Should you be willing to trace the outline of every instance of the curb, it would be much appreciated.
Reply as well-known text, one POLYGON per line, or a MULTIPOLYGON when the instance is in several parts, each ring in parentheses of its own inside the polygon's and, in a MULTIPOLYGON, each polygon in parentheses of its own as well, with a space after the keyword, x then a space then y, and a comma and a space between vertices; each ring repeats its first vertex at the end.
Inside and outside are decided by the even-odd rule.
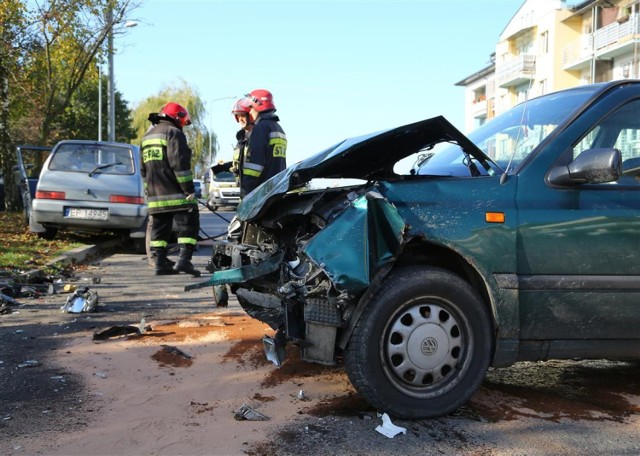
MULTIPOLYGON (((112 239, 98 244, 81 246, 63 253, 46 263, 45 267, 62 267, 74 264, 81 264, 95 258, 102 252, 107 249, 113 248, 122 244, 122 239, 112 239)), ((29 283, 43 279, 45 274, 41 269, 34 269, 22 273, 21 276, 29 283)))

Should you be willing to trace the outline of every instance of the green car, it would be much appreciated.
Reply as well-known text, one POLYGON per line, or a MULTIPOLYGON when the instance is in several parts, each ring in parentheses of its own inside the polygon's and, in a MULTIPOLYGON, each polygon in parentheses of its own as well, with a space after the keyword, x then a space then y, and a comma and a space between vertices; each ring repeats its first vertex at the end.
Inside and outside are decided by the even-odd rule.
POLYGON ((489 366, 502 367, 521 361, 583 358, 640 359, 640 81, 627 80, 579 87, 527 100, 465 137, 442 116, 345 141, 292 166, 257 188, 241 202, 236 215, 244 225, 241 243, 221 241, 214 245, 210 262, 211 280, 190 288, 228 283, 247 313, 273 327, 275 335, 264 339, 267 358, 281 366, 285 343, 298 344, 303 360, 330 365, 342 362, 356 391, 382 412, 405 418, 422 418, 446 415, 467 401, 482 382, 489 366))

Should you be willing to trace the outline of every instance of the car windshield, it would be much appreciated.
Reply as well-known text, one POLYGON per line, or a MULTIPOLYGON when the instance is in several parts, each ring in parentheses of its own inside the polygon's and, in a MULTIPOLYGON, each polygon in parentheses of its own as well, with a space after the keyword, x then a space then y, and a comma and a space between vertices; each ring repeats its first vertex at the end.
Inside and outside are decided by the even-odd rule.
MULTIPOLYGON (((497 169, 512 171, 559 125, 563 122, 594 93, 597 87, 584 87, 539 97, 522 103, 488 122, 466 136, 494 161, 497 169)), ((418 175, 459 176, 469 176, 468 165, 470 160, 458 146, 448 146, 431 154, 424 153, 414 166, 418 175)), ((485 170, 477 166, 481 175, 487 175, 485 170)))
POLYGON ((235 180, 235 175, 231 172, 219 172, 214 175, 214 180, 220 182, 234 182, 235 180))
POLYGON ((107 174, 130 175, 134 173, 134 162, 133 153, 131 149, 125 147, 87 144, 62 144, 56 149, 49 165, 49 169, 56 171, 83 172, 91 175, 96 174, 107 174))

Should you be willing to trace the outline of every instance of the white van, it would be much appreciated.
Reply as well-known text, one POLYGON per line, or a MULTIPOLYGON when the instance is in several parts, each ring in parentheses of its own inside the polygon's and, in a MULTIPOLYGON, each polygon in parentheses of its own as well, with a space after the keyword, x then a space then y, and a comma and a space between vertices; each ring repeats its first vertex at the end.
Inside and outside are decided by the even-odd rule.
POLYGON ((209 186, 209 191, 208 202, 211 209, 216 210, 221 207, 226 206, 230 206, 235 209, 238 205, 240 201, 240 189, 236 182, 235 175, 229 171, 223 171, 216 173, 212 173, 212 179, 209 186))

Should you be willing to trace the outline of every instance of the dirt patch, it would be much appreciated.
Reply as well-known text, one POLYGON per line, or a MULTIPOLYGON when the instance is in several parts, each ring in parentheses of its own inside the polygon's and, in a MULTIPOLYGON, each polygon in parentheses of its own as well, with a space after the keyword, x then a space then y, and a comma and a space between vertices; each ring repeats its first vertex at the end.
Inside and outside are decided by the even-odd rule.
POLYGON ((469 403, 469 407, 479 415, 490 421, 511 420, 529 417, 559 422, 563 419, 622 422, 631 415, 640 413, 640 404, 632 398, 640 394, 640 366, 633 363, 602 361, 595 360, 580 362, 556 360, 544 362, 525 362, 517 364, 508 369, 497 369, 489 373, 482 386, 469 403))
POLYGON ((236 454, 265 439, 275 424, 290 421, 305 413, 304 409, 323 403, 323 410, 329 410, 333 398, 343 396, 350 386, 341 368, 310 365, 300 360, 295 345, 287 348, 287 360, 281 369, 267 362, 262 347, 262 336, 273 333, 269 327, 241 312, 202 314, 167 321, 146 322, 147 329, 144 333, 118 337, 104 341, 92 341, 92 332, 76 339, 58 353, 64 370, 76 372, 86 382, 87 404, 96 403, 90 409, 98 412, 89 414, 86 429, 80 434, 57 433, 41 439, 32 439, 23 446, 28 454, 44 453, 50 455, 85 454, 100 454, 107 447, 112 454, 130 454, 133 447, 137 454, 184 454, 188 447, 188 454, 236 454), (245 405, 270 418, 265 422, 237 421, 233 413, 245 405))
POLYGON ((164 346, 160 350, 153 354, 152 358, 162 366, 181 367, 190 367, 193 363, 191 356, 172 346, 164 346))

